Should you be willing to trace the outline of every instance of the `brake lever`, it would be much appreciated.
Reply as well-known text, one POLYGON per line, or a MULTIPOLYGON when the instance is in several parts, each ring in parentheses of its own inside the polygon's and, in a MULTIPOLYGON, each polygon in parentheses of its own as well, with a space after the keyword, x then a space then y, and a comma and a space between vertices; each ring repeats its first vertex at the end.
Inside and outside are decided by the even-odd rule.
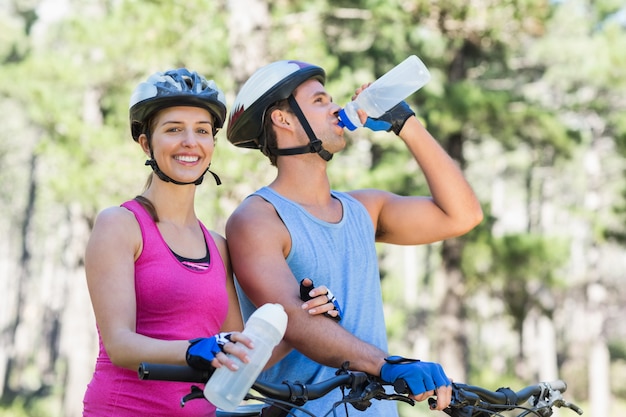
MULTIPOLYGON (((461 386, 454 383, 451 384, 453 388, 451 398, 450 405, 442 411, 451 416, 458 417, 471 417, 473 414, 474 407, 478 405, 481 401, 477 395, 473 393, 464 391, 461 386)), ((428 401, 430 409, 435 409, 438 401, 434 398, 428 398, 428 401)))
POLYGON ((560 407, 558 408, 564 407, 568 408, 574 411, 579 415, 583 415, 583 410, 575 404, 565 401, 560 401, 560 402, 553 404, 558 407, 560 407))
MULTIPOLYGON (((415 404, 415 400, 405 395, 395 394, 385 394, 383 398, 376 398, 379 399, 385 399, 404 402, 412 406, 416 405, 415 404)), ((432 398, 428 399, 432 401, 432 398)))
POLYGON ((353 383, 353 384, 349 392, 345 397, 348 403, 349 403, 356 409, 360 411, 364 411, 371 406, 371 399, 375 398, 379 395, 378 391, 383 387, 379 384, 375 383, 370 383, 365 386, 353 383))
POLYGON ((205 398, 204 395, 203 390, 198 387, 192 384, 190 393, 186 395, 181 399, 180 404, 181 408, 185 406, 186 403, 190 400, 205 398))

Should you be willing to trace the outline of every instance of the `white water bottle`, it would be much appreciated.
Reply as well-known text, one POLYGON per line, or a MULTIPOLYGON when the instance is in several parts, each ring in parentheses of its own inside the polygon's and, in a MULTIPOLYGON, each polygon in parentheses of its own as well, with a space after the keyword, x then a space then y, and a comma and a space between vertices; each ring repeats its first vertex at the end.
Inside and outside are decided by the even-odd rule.
POLYGON ((416 55, 411 55, 402 62, 379 78, 357 96, 355 100, 351 101, 339 112, 340 126, 353 130, 363 126, 358 117, 357 109, 364 109, 369 118, 377 118, 425 85, 430 79, 430 73, 422 61, 416 55))
POLYGON ((247 351, 250 361, 245 364, 232 355, 228 355, 240 368, 236 371, 232 371, 225 366, 218 368, 213 374, 205 386, 204 395, 215 406, 226 411, 234 411, 244 398, 268 361, 274 348, 281 340, 285 332, 287 324, 287 315, 282 305, 268 303, 258 308, 249 318, 242 333, 250 338, 255 346, 252 350, 240 345, 247 351))

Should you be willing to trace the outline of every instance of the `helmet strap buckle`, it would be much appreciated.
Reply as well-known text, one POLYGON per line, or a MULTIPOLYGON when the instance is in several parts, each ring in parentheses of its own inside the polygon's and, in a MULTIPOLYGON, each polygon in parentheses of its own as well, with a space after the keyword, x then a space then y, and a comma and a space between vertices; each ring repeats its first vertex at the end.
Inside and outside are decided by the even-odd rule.
POLYGON ((299 120, 309 139, 310 143, 307 147, 295 148, 291 149, 303 149, 306 151, 298 153, 317 153, 320 157, 326 161, 332 159, 333 155, 323 148, 321 140, 317 138, 296 100, 292 93, 288 98, 288 102, 291 108, 294 112, 299 120))

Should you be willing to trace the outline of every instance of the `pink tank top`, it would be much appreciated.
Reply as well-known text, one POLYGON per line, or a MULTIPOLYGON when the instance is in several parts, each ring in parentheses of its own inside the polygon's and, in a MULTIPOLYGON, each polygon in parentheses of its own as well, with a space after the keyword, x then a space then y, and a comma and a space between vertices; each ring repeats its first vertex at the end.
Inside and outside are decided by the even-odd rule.
MULTIPOLYGON (((225 284, 226 280, 225 267, 215 243, 207 229, 200 223, 210 255, 210 264, 206 270, 199 271, 190 269, 178 261, 164 240, 151 216, 138 202, 131 200, 121 205, 134 213, 140 227, 143 239, 143 251, 135 263, 135 286, 137 310, 136 332, 150 337, 167 340, 181 340, 211 336, 218 333, 226 317, 228 309, 228 297, 225 284)), ((190 392, 191 383, 152 381, 142 381, 138 379, 137 372, 115 366, 111 362, 100 339, 100 348, 93 377, 85 394, 83 416, 87 417, 186 416, 206 417, 215 415, 215 407, 207 401, 201 399, 188 402, 183 409, 179 406, 181 398, 190 392)))

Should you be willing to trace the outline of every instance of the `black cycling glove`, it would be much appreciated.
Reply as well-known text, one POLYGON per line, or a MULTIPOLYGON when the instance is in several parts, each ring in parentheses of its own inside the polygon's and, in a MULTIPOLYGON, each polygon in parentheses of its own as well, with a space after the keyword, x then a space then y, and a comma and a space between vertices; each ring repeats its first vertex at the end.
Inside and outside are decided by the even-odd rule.
MULTIPOLYGON (((333 316, 327 313, 324 313, 325 316, 339 322, 342 316, 342 311, 338 302, 332 292, 328 288, 327 293, 328 301, 334 305, 334 309, 338 312, 337 316, 333 316)), ((309 295, 309 292, 315 288, 312 279, 310 286, 305 286, 303 283, 304 280, 300 280, 300 297, 302 301, 308 301, 314 298, 309 295)))

